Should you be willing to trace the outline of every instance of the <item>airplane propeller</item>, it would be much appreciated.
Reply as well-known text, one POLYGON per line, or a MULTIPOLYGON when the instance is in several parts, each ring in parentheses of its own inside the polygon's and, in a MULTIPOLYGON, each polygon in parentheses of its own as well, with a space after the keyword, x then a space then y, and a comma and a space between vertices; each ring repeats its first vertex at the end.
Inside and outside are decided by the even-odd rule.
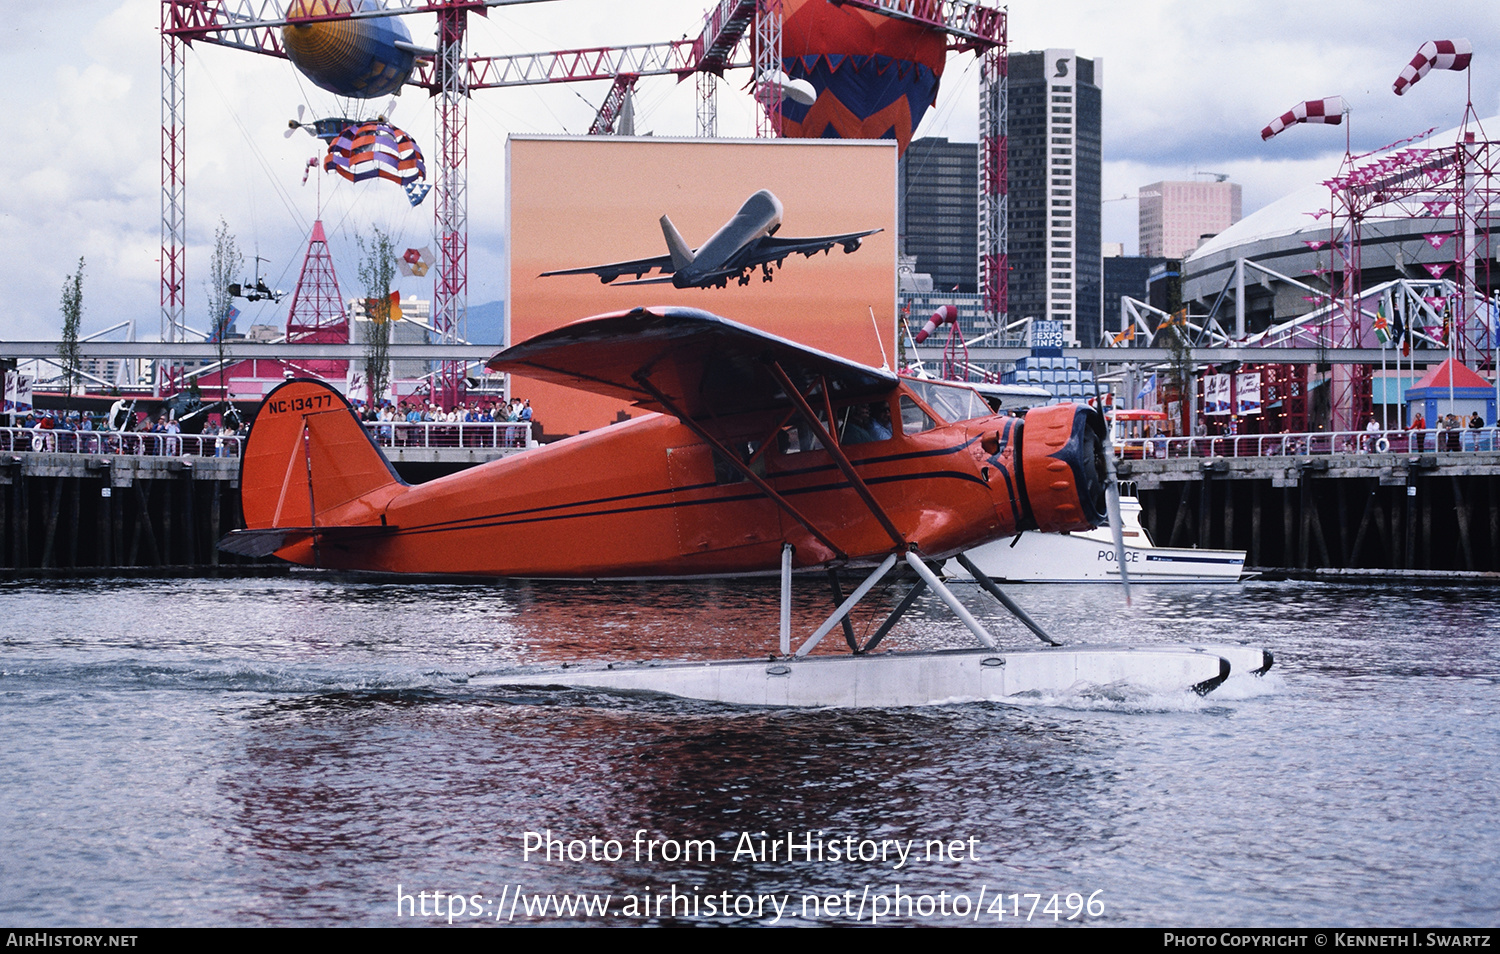
POLYGON ((1106 422, 1103 446, 1106 462, 1106 501, 1117 566, 1120 572, 1122 588, 1127 606, 1131 605, 1129 574, 1125 557, 1119 488, 1113 441, 1114 423, 1104 411, 1104 403, 1097 374, 1094 379, 1095 391, 1095 403, 1106 422))

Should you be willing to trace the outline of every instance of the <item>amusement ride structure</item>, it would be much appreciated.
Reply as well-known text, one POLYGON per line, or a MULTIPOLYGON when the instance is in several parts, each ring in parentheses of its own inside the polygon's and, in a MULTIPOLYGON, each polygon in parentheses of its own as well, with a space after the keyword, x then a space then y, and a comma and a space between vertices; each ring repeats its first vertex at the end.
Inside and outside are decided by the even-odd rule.
MULTIPOLYGON (((1499 307, 1494 297, 1491 270, 1494 254, 1489 237, 1500 188, 1500 142, 1488 139, 1474 109, 1471 83, 1460 124, 1452 144, 1425 141, 1433 129, 1363 154, 1354 155, 1347 126, 1348 104, 1338 96, 1302 102, 1267 125, 1260 134, 1266 141, 1297 124, 1346 125, 1346 150, 1338 173, 1322 184, 1329 190, 1329 206, 1310 215, 1329 218, 1328 236, 1303 242, 1321 257, 1305 282, 1248 259, 1240 259, 1206 315, 1171 314, 1133 302, 1119 334, 1105 334, 1106 345, 1125 346, 1176 326, 1193 345, 1241 345, 1249 348, 1366 349, 1396 346, 1398 365, 1415 343, 1442 350, 1459 363, 1496 371, 1499 307), (1367 288, 1364 283, 1366 232, 1375 222, 1398 223, 1417 223, 1397 231, 1419 233, 1431 249, 1451 248, 1452 259, 1420 265, 1426 276, 1403 275, 1367 288), (1312 308, 1305 314, 1250 334, 1245 323, 1246 272, 1299 288, 1312 308), (1220 321, 1220 307, 1230 300, 1236 304, 1232 331, 1220 321), (1153 327, 1147 312, 1155 312, 1159 322, 1153 327)), ((1373 365, 1364 363, 1330 365, 1329 428, 1335 431, 1360 430, 1371 417, 1373 365)), ((1258 363, 1264 404, 1277 406, 1278 429, 1299 432, 1309 430, 1307 367, 1258 363)), ((1432 69, 1468 72, 1473 52, 1467 40, 1425 42, 1395 81, 1394 93, 1401 96, 1432 69)), ((1248 353, 1242 369, 1252 369, 1248 353)), ((1408 274, 1415 266, 1397 266, 1408 274)))

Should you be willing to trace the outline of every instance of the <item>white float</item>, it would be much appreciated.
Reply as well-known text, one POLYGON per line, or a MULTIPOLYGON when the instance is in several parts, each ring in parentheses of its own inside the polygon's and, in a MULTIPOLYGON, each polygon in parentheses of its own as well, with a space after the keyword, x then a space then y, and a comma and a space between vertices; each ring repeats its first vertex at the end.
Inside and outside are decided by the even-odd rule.
POLYGON ((1105 646, 1095 645, 1016 650, 978 649, 773 658, 700 663, 648 663, 519 670, 485 675, 471 680, 472 685, 590 688, 653 693, 738 705, 797 707, 902 707, 977 700, 1003 700, 1020 695, 1053 696, 1124 687, 1156 694, 1210 692, 1235 673, 1249 679, 1270 666, 1270 655, 1256 648, 1232 646, 1105 646))

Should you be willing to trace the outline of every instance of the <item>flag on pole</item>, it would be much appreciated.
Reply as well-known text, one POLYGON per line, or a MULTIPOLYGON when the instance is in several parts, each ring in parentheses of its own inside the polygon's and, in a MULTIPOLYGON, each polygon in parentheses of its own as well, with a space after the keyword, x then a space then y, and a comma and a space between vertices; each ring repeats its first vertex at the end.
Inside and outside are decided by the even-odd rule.
POLYGON ((1385 303, 1382 299, 1378 307, 1373 326, 1374 333, 1382 347, 1389 345, 1392 340, 1389 323, 1386 313, 1385 303))
POLYGON ((1143 401, 1149 396, 1154 395, 1157 385, 1157 376, 1154 372, 1144 383, 1137 396, 1137 401, 1143 401))
POLYGON ((393 291, 386 297, 365 299, 367 316, 376 323, 397 322, 402 319, 402 314, 399 291, 393 291))

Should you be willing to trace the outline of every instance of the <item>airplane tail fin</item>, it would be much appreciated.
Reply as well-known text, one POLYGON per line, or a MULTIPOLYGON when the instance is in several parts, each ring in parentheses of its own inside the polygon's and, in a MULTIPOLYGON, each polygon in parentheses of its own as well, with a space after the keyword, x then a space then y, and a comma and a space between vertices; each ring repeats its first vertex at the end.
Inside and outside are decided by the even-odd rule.
POLYGON ((693 252, 677 230, 667 215, 662 215, 660 222, 675 272, 680 271, 692 262, 695 256, 693 252))
MULTIPOLYGON (((316 562, 316 547, 321 537, 346 536, 353 530, 363 535, 389 533, 383 515, 386 504, 406 488, 340 393, 324 382, 310 379, 292 379, 273 390, 258 409, 243 454, 240 479, 243 512, 247 529, 238 534, 259 539, 261 548, 275 543, 274 553, 297 562, 316 562)), ((220 546, 233 552, 247 552, 232 545, 227 538, 220 546)))

